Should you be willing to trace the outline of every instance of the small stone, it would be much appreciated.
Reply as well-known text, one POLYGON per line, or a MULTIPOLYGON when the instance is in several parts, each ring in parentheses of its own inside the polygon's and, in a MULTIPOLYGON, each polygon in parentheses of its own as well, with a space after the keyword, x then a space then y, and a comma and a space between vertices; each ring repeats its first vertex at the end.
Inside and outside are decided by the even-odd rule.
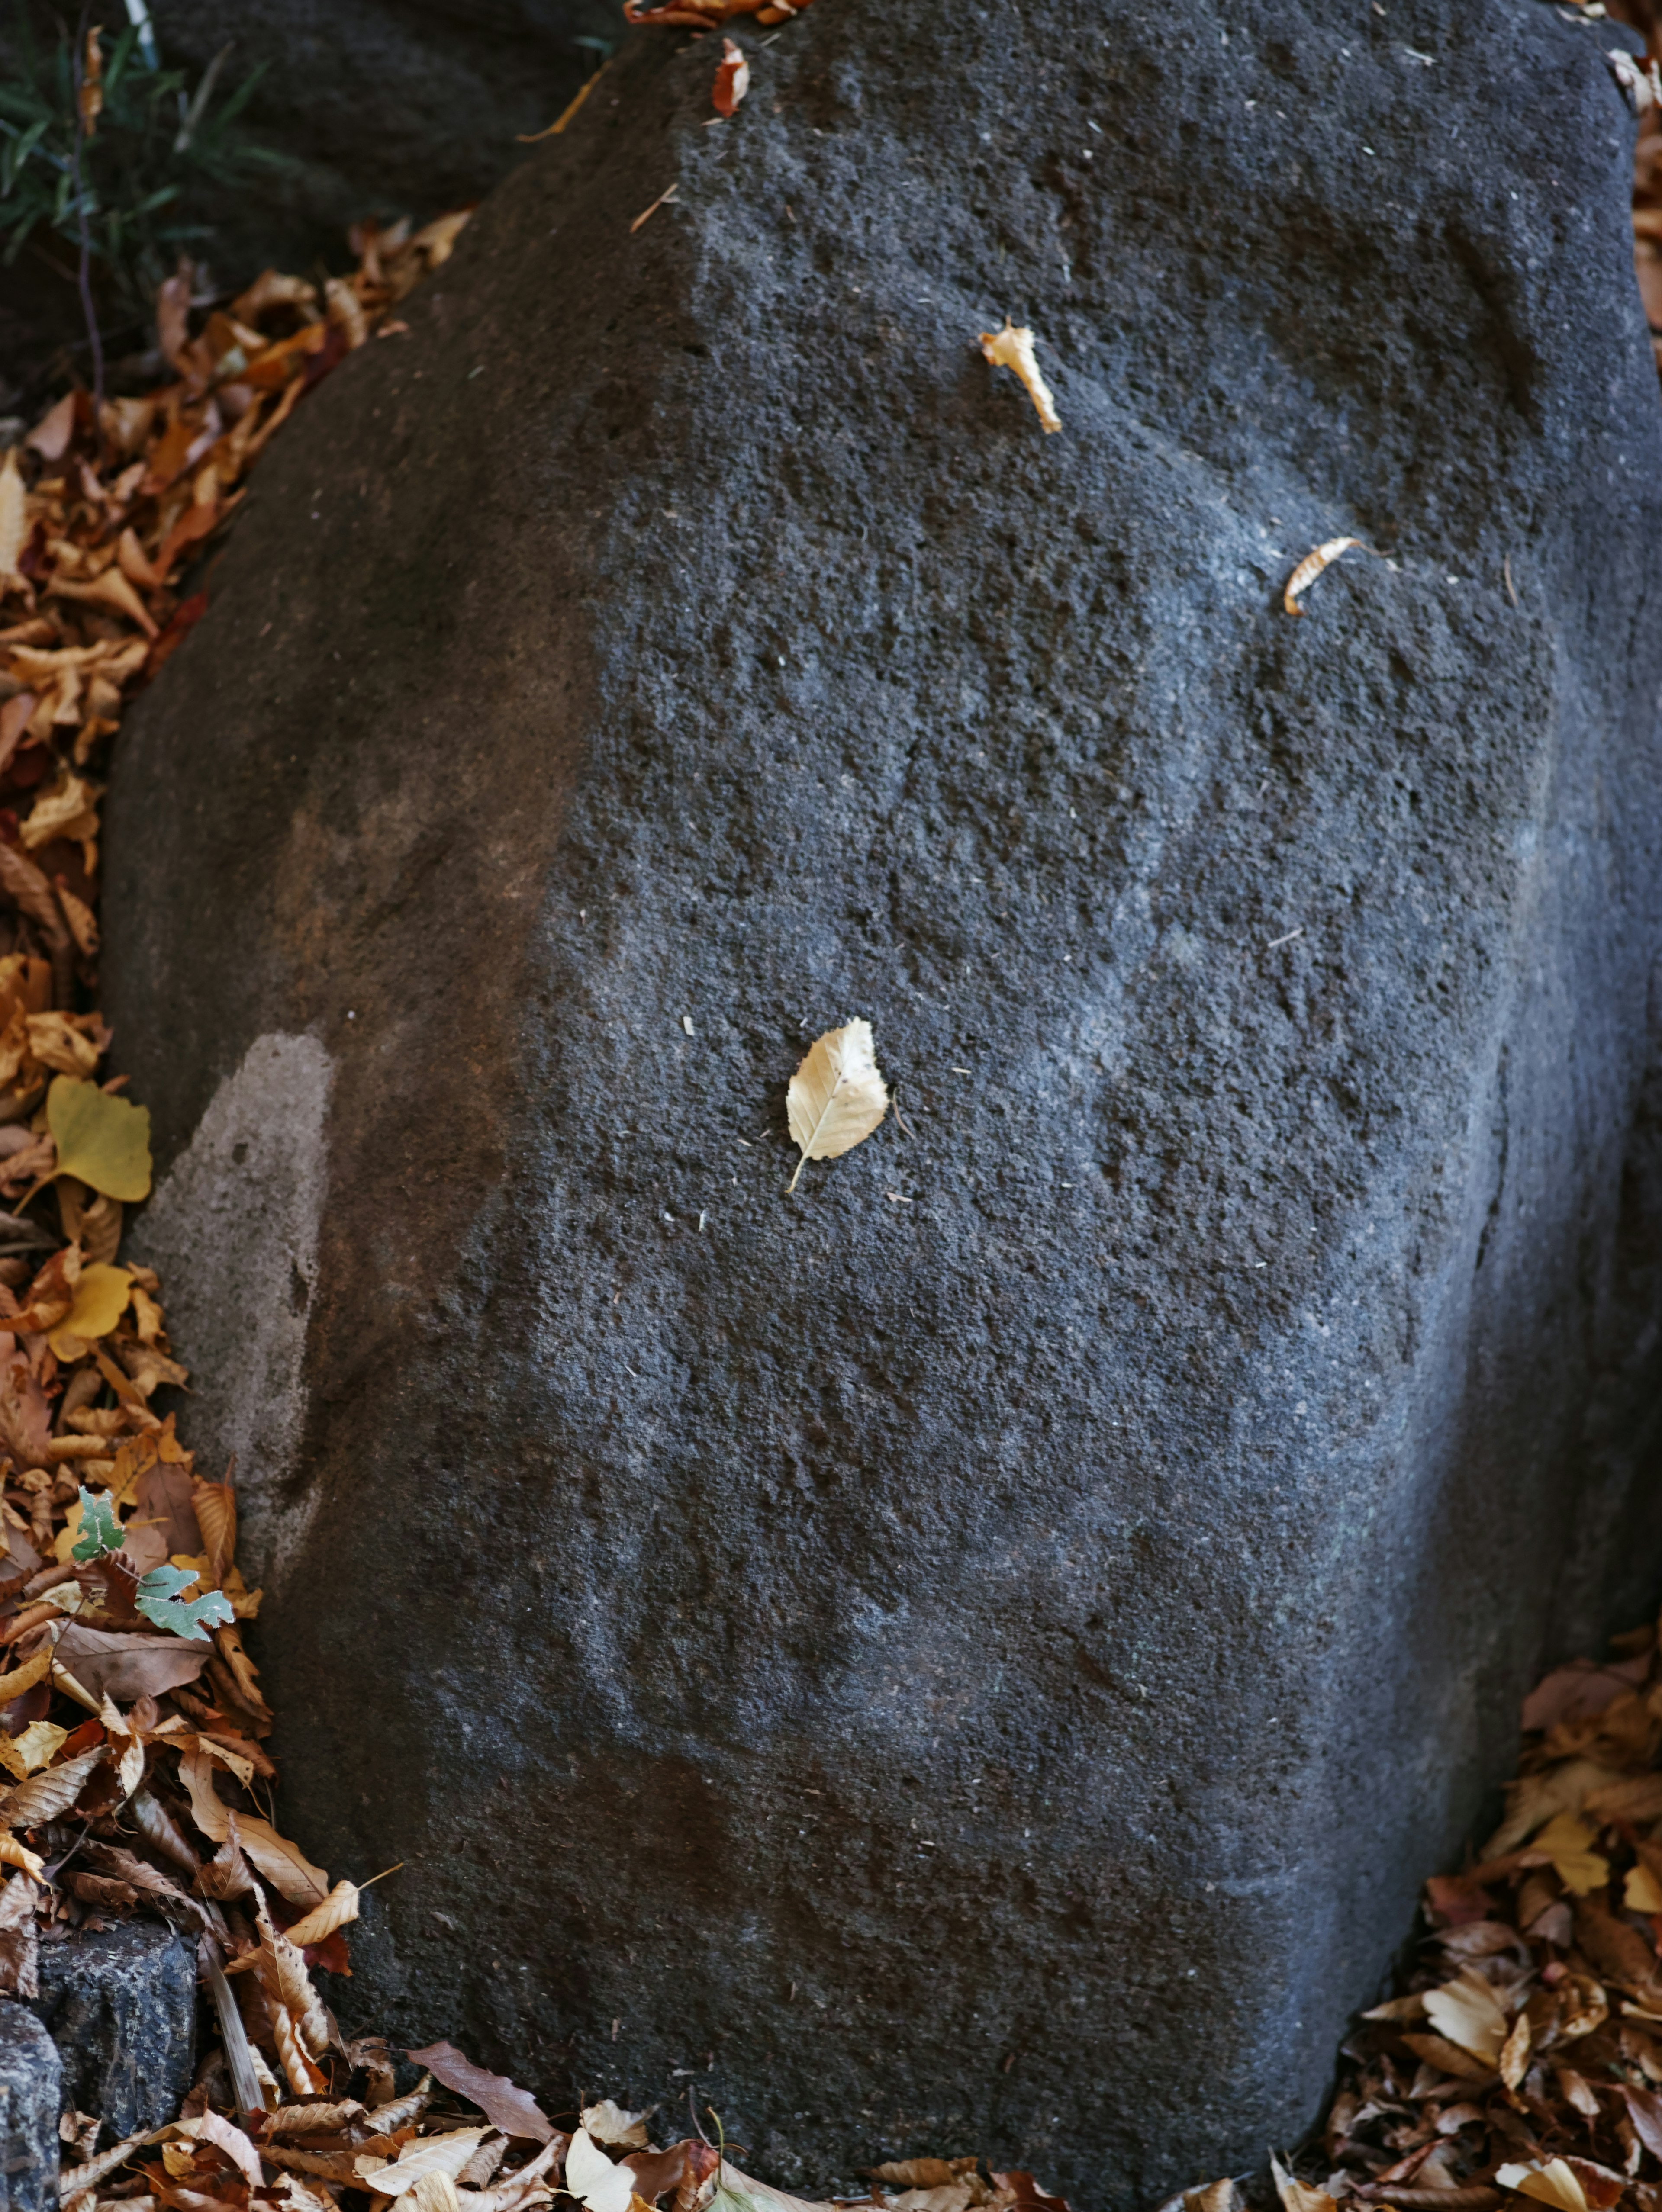
MULTIPOLYGON (((194 2059, 195 1968, 192 1948, 179 1934, 157 1921, 133 1920, 40 1948, 39 1997, 26 2002, 55 2043, 61 2064, 63 2104, 100 2117, 103 2124, 98 2148, 174 2118, 192 2081, 194 2059)), ((58 2105, 54 2101, 52 2116, 55 2139, 58 2105)))
POLYGON ((60 2099, 60 2063, 52 2039, 25 2006, 0 2001, 0 2212, 54 2212, 60 2159, 58 2125, 60 2099))

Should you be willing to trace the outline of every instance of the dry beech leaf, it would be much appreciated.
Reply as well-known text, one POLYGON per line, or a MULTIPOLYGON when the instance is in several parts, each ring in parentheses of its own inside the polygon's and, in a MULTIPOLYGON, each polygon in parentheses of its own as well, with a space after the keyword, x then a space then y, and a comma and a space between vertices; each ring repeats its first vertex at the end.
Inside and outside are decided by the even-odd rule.
POLYGON ((0 1802, 0 1820, 11 1828, 33 1828, 71 1809, 94 1770, 106 1759, 106 1747, 100 1744, 9 1790, 0 1802))
POLYGON ((1038 367, 1033 331, 1029 327, 1014 325, 1007 314, 1005 325, 999 333, 981 333, 979 341, 984 358, 992 365, 1011 368, 1026 388, 1045 433, 1059 431, 1062 426, 1056 412, 1052 393, 1038 367))
POLYGON ((1272 2155, 1272 2173, 1283 2212, 1335 2212, 1334 2200, 1327 2192, 1310 2187, 1300 2181, 1272 2155))
POLYGON ((1586 2195, 1576 2173, 1562 2158, 1553 2158, 1538 2166, 1504 2164, 1495 2176, 1499 2187, 1513 2190, 1555 2209, 1555 2212, 1590 2212, 1586 2195))
POLYGON ((582 2109, 580 2118, 582 2127, 600 2143, 613 2148, 645 2150, 650 2147, 645 2122, 648 2115, 643 2112, 632 2112, 623 2110, 609 2097, 582 2109))
MULTIPOLYGON (((358 1887, 344 1880, 336 1883, 326 1899, 284 1931, 289 1942, 301 1948, 320 1943, 341 1927, 356 1920, 360 1912, 358 1887)), ((461 2085, 450 2080, 432 2060, 432 2052, 412 2052, 407 2055, 426 2066, 447 2086, 459 2089, 461 2085)), ((448 2051, 450 2046, 441 2044, 433 2047, 435 2051, 448 2051)), ((500 2077, 482 2075, 483 2080, 495 2081, 500 2077)))
POLYGON ((1604 1885, 1610 1875, 1609 1860, 1591 1850, 1596 1832, 1574 1814, 1565 1813, 1554 1817, 1534 1839, 1533 1847, 1548 1854, 1555 1871, 1566 1888, 1577 1896, 1585 1896, 1604 1885))
POLYGON ((807 1161, 838 1157, 869 1136, 880 1122, 888 1106, 888 1091, 875 1063, 873 1034, 868 1022, 860 1018, 824 1034, 815 1042, 791 1079, 787 1099, 789 1130, 802 1155, 788 1189, 794 1191, 807 1161))
POLYGON ((57 1146, 58 1172, 75 1177, 107 1195, 127 1203, 147 1198, 151 1187, 150 1119, 148 1109, 104 1091, 93 1083, 58 1075, 49 1090, 46 1104, 47 1123, 57 1146))
POLYGON ((731 38, 723 38, 723 58, 715 73, 711 97, 716 113, 724 118, 730 118, 749 89, 750 70, 748 62, 742 50, 731 38))
POLYGON ((459 2173, 487 2130, 479 2125, 413 2141, 396 2161, 377 2166, 367 2156, 358 2161, 359 2185, 379 2194, 396 2197, 411 2190, 424 2175, 441 2172, 453 2179, 459 2173))
POLYGON ((1507 2037, 1507 2019, 1487 1979, 1468 1967, 1452 1982, 1424 1994, 1426 2015, 1440 2035, 1488 2064, 1497 2066, 1507 2037))
POLYGON ((44 1863, 39 1856, 17 1842, 10 1833, 0 1833, 0 1863, 17 1867, 37 1881, 45 1878, 44 1863))
MULTIPOLYGON (((479 2108, 495 2127, 508 2136, 547 2143, 556 2132, 531 2095, 508 2078, 477 2067, 451 2044, 442 2041, 425 2049, 408 2051, 407 2058, 428 2070, 443 2085, 479 2108)), ((321 1941, 320 1935, 301 1938, 298 1926, 289 1930, 290 1941, 321 1941)), ((347 1917, 356 1917, 356 1891, 353 1891, 353 1912, 347 1917)))
MULTIPOLYGON (((235 1815, 237 1836, 245 1856, 288 1901, 310 1908, 322 1902, 330 1893, 327 1874, 310 1863, 298 1848, 279 1834, 265 1819, 240 1811, 235 1815)), ((180 1771, 190 1796, 192 1816, 198 1828, 216 1844, 225 1843, 230 1832, 230 1810, 218 1798, 213 1784, 211 1759, 199 1748, 181 1753, 180 1771)))
POLYGON ((1509 2090, 1516 2091, 1526 2073, 1531 2050, 1531 2032, 1527 2014, 1520 2012, 1499 2055, 1498 2067, 1503 2084, 1509 2090))

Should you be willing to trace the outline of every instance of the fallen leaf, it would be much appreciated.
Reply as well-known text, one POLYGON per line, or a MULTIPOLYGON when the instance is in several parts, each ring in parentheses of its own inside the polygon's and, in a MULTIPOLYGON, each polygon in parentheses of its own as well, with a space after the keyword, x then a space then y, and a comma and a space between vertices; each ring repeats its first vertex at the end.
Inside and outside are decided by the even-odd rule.
POLYGON ((579 2199, 589 2212, 628 2212, 634 2192, 633 2174, 627 2163, 613 2164, 585 2128, 581 2125, 572 2137, 566 2154, 564 2185, 568 2192, 579 2199))
POLYGON ((58 1173, 72 1176, 107 1196, 131 1203, 149 1196, 152 1175, 149 1110, 102 1091, 94 1084, 61 1075, 53 1080, 47 1095, 46 1117, 57 1146, 58 1173))
POLYGON ((64 1629, 54 1657, 97 1699, 108 1696, 126 1704, 143 1695, 160 1697, 171 1689, 196 1680, 210 1656, 204 1647, 192 1648, 176 1638, 119 1633, 92 1628, 76 1621, 64 1629))
POLYGON ((1662 1913, 1662 1885, 1653 1870, 1640 1861, 1627 1872, 1624 1881, 1622 1901, 1625 1910, 1649 1917, 1662 1913))
POLYGON ((1496 1998, 1492 1985, 1473 1969, 1466 1968, 1454 1981, 1424 1994, 1426 2015, 1440 2035, 1491 2066, 1497 2066, 1508 2034, 1506 2014, 1496 1998))
POLYGON ((1556 1814, 1534 1839, 1534 1847, 1547 1853, 1560 1880, 1575 1896, 1585 1896, 1604 1885, 1610 1875, 1610 1862, 1590 1848, 1595 1838, 1595 1831, 1572 1813, 1556 1814))
POLYGON ((127 1308, 132 1279, 130 1269, 111 1265, 98 1264, 83 1267, 76 1284, 73 1300, 66 1315, 50 1334, 48 1340, 59 1358, 72 1359, 79 1356, 76 1340, 85 1342, 106 1337, 117 1327, 127 1308))
POLYGON ((1271 2161, 1272 2173, 1283 2212, 1335 2212, 1334 2200, 1327 2192, 1311 2187, 1298 2179, 1272 2155, 1271 2161))
MULTIPOLYGON (((426 2048, 407 2051, 408 2059, 429 2071, 436 2080, 479 2108, 502 2134, 544 2143, 551 2140, 556 2132, 531 2095, 508 2079, 476 2066, 451 2044, 443 2041, 426 2048)), ((320 1936, 300 1936, 297 1928, 288 1930, 291 1941, 319 1942, 320 1936)), ((345 1917, 355 1917, 356 1891, 353 1892, 354 1911, 345 1917)))
POLYGON ((714 80, 712 100, 715 112, 724 118, 729 118, 746 95, 750 83, 750 67, 743 51, 732 39, 723 37, 723 58, 718 65, 714 80))
MULTIPOLYGON (((326 1874, 309 1863, 297 1847, 278 1834, 268 1821, 258 1816, 240 1811, 236 1815, 238 1838, 246 1856, 287 1901, 309 1908, 326 1899, 331 1887, 326 1874)), ((201 1832, 216 1844, 223 1843, 230 1833, 230 1813, 215 1792, 211 1759, 198 1748, 181 1753, 179 1770, 190 1796, 192 1817, 201 1832)))
POLYGON ((377 2166, 365 2157, 358 2160, 359 2185, 380 2195, 398 2196, 411 2189, 426 2174, 442 2173, 454 2179, 486 2131, 483 2127, 471 2127, 417 2141, 410 2145, 393 2163, 377 2166))
POLYGON ((38 1940, 35 1909, 39 1891, 26 1874, 16 1874, 0 1893, 0 1995, 28 1998, 38 1996, 38 1940))
POLYGON ((1504 2086, 1510 2090, 1517 2090, 1527 2070, 1531 2048, 1531 2031, 1527 2014, 1520 2011, 1499 2054, 1498 2070, 1504 2086))
POLYGON ((1589 2212, 1587 2198, 1580 2179, 1563 2158, 1553 2158, 1539 2165, 1507 2164, 1501 2166, 1495 2178, 1501 2188, 1508 2188, 1555 2208, 1556 2212, 1589 2212))
POLYGON ((1373 552, 1360 538, 1347 536, 1332 538, 1318 546, 1298 564, 1285 586, 1283 604, 1287 613, 1300 617, 1306 611, 1298 602, 1299 597, 1331 563, 1353 547, 1373 552))
POLYGON ((824 1034, 815 1042, 791 1079, 787 1097, 789 1130, 802 1155, 788 1189, 794 1191, 807 1161, 838 1157, 869 1136, 882 1121, 888 1104, 888 1091, 875 1063, 873 1034, 868 1022, 860 1018, 824 1034))
POLYGON ((979 341, 984 358, 992 365, 1011 368, 1026 388, 1045 433, 1059 431, 1062 426, 1056 414, 1052 394, 1037 364, 1034 334, 1029 327, 1014 325, 1007 314, 1006 325, 999 333, 981 333, 979 341))
POLYGON ((0 1833, 0 1863, 19 1868, 38 1882, 45 1878, 45 1865, 40 1856, 17 1842, 15 1837, 8 1833, 0 1833))
POLYGON ((103 1764, 107 1753, 101 1743, 5 1792, 0 1798, 0 1821, 11 1829, 33 1829, 69 1811, 74 1805, 95 1768, 103 1764))
POLYGON ((176 2124, 180 2136, 209 2143, 229 2158, 253 2190, 263 2186, 264 2179, 258 2150, 246 2132, 210 2109, 193 2118, 180 2119, 176 2124))
POLYGON ((40 1720, 31 1723, 13 1740, 15 1747, 24 1766, 26 1778, 47 1766, 66 1740, 69 1731, 53 1722, 40 1720))
POLYGON ((123 1547, 123 1531, 109 1494, 95 1495, 83 1486, 79 1489, 80 1517, 78 1535, 70 1548, 70 1557, 78 1561, 89 1562, 106 1553, 118 1553, 123 1547))
MULTIPOLYGON (((324 1942, 330 1935, 359 1917, 359 1887, 346 1881, 337 1881, 326 1899, 284 1931, 291 1943, 301 1948, 324 1942)), ((408 2053, 452 2088, 462 2089, 460 2084, 451 2080, 433 2060, 432 2051, 408 2053)), ((481 2081, 498 2081, 502 2077, 480 2073, 481 2081)), ((451 2051, 452 2046, 443 2043, 432 2047, 434 2051, 451 2051)), ((466 2067, 468 2063, 458 2052, 453 2054, 460 2066, 466 2067)), ((479 2104, 482 2100, 475 2095, 472 2101, 479 2104)))
POLYGON ((581 2125, 596 2142, 611 2148, 645 2149, 649 2147, 645 2113, 623 2111, 609 2098, 583 2108, 580 2115, 581 2125))

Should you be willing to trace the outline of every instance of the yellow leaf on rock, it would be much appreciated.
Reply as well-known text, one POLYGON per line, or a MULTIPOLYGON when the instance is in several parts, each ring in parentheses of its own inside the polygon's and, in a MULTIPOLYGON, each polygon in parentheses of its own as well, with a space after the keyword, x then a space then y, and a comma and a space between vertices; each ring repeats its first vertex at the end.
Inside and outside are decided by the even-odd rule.
POLYGON ((1564 2160, 1556 2157, 1537 2166, 1510 2164, 1501 2166, 1495 2178, 1500 2186, 1513 2190, 1555 2209, 1555 2212, 1589 2212, 1586 2193, 1577 2175, 1564 2160))
POLYGON ((359 1912, 359 1892, 356 1886, 344 1880, 336 1883, 326 1899, 284 1931, 289 1942, 298 1948, 323 1942, 336 1929, 357 1919, 359 1912))
POLYGON ((870 1135, 882 1120, 889 1102, 886 1087, 875 1063, 873 1036, 869 1023, 859 1018, 819 1036, 791 1079, 787 1097, 789 1132, 803 1155, 788 1188, 793 1192, 807 1160, 837 1158, 870 1135))
POLYGON ((149 1111, 88 1082, 61 1075, 52 1082, 46 1098, 46 1121, 56 1143, 58 1170, 113 1198, 131 1203, 148 1197, 152 1184, 149 1111))
POLYGON ((59 1341, 65 1338, 89 1341, 107 1336, 117 1326, 127 1307, 131 1282, 130 1270, 106 1264, 98 1264, 83 1268, 75 1286, 75 1295, 69 1313, 48 1337, 49 1343, 62 1359, 76 1356, 71 1348, 59 1341))
POLYGON ((1533 1840, 1533 1848, 1547 1852, 1560 1880, 1574 1895, 1586 1896, 1607 1883, 1610 1875, 1610 1861, 1589 1848, 1595 1839, 1595 1831, 1572 1813, 1562 1813, 1555 1817, 1533 1840))
POLYGON ((1062 427, 1056 414, 1052 394, 1037 364, 1033 332, 1029 327, 1014 325, 1007 314, 1006 325, 999 333, 980 333, 981 350, 990 365, 1008 367, 1027 390, 1045 433, 1056 432, 1062 427))

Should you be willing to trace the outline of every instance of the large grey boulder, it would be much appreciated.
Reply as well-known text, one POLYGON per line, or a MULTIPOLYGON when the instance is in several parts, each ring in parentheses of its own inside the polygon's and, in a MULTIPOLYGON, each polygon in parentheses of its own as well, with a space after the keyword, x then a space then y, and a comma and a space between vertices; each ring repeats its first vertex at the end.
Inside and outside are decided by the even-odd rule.
POLYGON ((1339 2027, 1409 1929, 1417 1878, 1458 1845, 1513 1750, 1518 1695, 1538 1662, 1649 1606, 1662 1549, 1657 1461, 1662 437, 1624 228, 1631 121, 1594 33, 1534 0, 1419 0, 1363 9, 819 4, 772 40, 740 29, 756 76, 735 121, 709 128, 713 46, 643 36, 575 128, 503 186, 395 339, 353 356, 273 446, 194 635, 121 737, 110 810, 107 1010, 157 1133, 161 1187, 134 1242, 163 1266, 204 1453, 237 1451, 289 1826, 333 1875, 405 1869, 371 1893, 338 2012, 416 2043, 446 2035, 544 2091, 708 2103, 774 2179, 827 2184, 881 2154, 985 2149, 1104 2207, 1251 2162, 1312 2116, 1339 2027), (817 1031, 867 1017, 901 1113, 788 1199, 783 1086, 817 1031), (1054 437, 974 343, 1008 311, 1036 329, 1064 428, 1054 437), (1336 534, 1368 540, 1318 580, 1300 619, 1280 604, 1294 562, 1336 534))

